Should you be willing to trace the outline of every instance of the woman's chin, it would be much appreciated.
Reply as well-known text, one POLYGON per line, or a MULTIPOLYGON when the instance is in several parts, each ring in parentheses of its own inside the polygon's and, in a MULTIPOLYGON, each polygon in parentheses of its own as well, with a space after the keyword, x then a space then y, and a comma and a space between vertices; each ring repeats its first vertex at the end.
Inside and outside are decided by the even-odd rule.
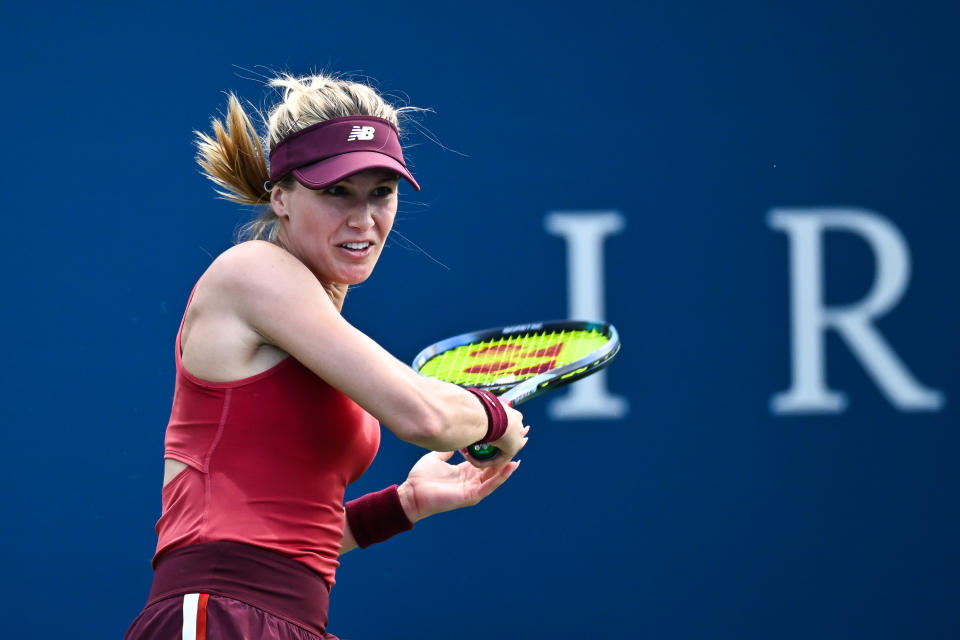
POLYGON ((349 286, 360 284, 366 281, 372 273, 372 269, 351 269, 339 271, 333 278, 326 281, 349 286))

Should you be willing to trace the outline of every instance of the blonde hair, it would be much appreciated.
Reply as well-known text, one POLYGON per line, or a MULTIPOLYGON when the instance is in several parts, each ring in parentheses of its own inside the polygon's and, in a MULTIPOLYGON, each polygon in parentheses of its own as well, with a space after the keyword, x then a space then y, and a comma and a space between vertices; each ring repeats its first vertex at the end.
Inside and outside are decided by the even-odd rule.
POLYGON ((270 205, 270 190, 274 187, 289 188, 293 186, 293 178, 288 176, 268 188, 269 173, 265 148, 272 150, 284 138, 308 126, 334 118, 355 115, 375 116, 389 120, 399 128, 399 117, 405 112, 422 110, 415 107, 393 107, 370 85, 329 75, 294 76, 282 74, 268 81, 267 85, 280 91, 282 99, 269 110, 266 118, 257 110, 266 128, 262 141, 256 128, 240 102, 232 92, 228 96, 227 112, 222 119, 212 118, 213 135, 195 131, 197 152, 196 159, 204 175, 213 182, 220 197, 239 204, 260 206, 262 210, 256 218, 241 227, 237 233, 237 241, 256 239, 277 242, 278 220, 270 205))

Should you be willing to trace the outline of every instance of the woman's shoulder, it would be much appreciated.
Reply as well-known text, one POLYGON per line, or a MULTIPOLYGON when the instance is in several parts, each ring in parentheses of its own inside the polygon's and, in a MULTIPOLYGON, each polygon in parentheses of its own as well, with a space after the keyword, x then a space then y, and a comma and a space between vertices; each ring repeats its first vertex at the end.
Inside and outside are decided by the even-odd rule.
POLYGON ((205 272, 198 284, 198 289, 202 287, 210 297, 225 306, 246 313, 267 307, 275 308, 290 300, 305 298, 304 292, 315 291, 320 285, 307 266, 283 248, 267 241, 253 240, 235 245, 219 255, 205 272))
POLYGON ((259 240, 250 240, 233 246, 223 252, 211 263, 203 277, 209 285, 255 287, 265 284, 276 283, 277 276, 308 272, 307 267, 283 248, 270 242, 259 240))
POLYGON ((249 240, 237 244, 222 252, 214 261, 211 266, 233 267, 250 262, 270 261, 296 259, 284 249, 278 245, 264 240, 249 240))

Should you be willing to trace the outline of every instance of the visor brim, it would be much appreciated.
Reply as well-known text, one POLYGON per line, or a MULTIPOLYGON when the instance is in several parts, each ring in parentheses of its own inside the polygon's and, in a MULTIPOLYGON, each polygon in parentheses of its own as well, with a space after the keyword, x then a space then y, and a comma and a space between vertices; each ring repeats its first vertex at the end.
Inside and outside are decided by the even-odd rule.
POLYGON ((394 171, 409 182, 419 192, 420 187, 409 171, 399 162, 391 157, 384 154, 372 151, 356 151, 346 153, 295 169, 291 172, 299 183, 308 188, 316 190, 325 188, 359 172, 370 169, 383 169, 394 171))

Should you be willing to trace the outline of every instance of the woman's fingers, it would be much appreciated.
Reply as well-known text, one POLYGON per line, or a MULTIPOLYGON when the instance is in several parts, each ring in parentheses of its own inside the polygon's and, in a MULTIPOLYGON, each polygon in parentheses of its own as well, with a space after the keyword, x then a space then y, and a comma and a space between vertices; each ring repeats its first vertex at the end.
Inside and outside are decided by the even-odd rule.
POLYGON ((518 460, 506 463, 487 478, 482 481, 479 490, 479 497, 481 500, 485 498, 498 488, 515 472, 521 462, 518 460))

